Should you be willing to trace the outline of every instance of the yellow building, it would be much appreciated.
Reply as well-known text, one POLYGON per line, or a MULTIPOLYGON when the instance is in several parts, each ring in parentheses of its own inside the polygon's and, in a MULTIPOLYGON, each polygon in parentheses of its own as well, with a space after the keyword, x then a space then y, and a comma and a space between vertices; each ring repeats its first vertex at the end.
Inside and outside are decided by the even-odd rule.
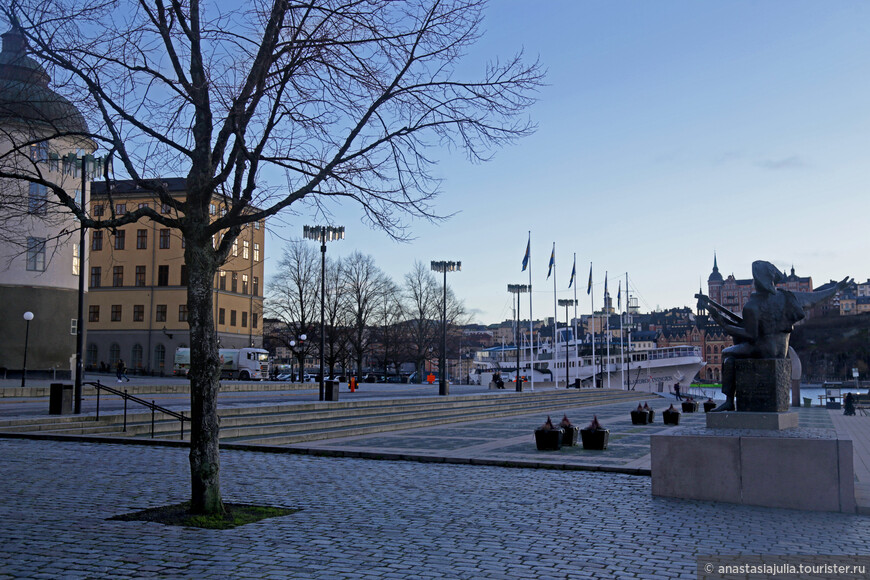
MULTIPOLYGON (((95 230, 90 232, 89 301, 85 315, 88 332, 85 362, 88 369, 99 369, 103 364, 113 368, 120 357, 131 371, 149 374, 172 374, 175 348, 190 346, 187 307, 187 277, 181 233, 148 219, 119 228, 116 232, 95 230)), ((244 227, 227 260, 215 278, 213 296, 215 324, 221 348, 262 347, 262 326, 264 271, 264 223, 255 222, 244 227)), ((141 207, 145 203, 160 212, 174 212, 149 191, 138 189, 130 180, 112 183, 111 198, 116 214, 141 207)), ((105 183, 93 183, 90 208, 94 216, 111 215, 105 183)), ((182 177, 165 179, 171 193, 179 197, 184 194, 185 181, 182 177)), ((215 217, 225 209, 217 199, 212 205, 211 212, 215 217)))

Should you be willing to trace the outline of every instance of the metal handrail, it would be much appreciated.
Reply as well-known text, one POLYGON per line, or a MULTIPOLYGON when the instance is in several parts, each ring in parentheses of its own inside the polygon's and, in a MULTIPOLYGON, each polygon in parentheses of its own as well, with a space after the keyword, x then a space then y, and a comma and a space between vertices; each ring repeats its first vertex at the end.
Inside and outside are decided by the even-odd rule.
POLYGON ((97 389, 97 402, 96 419, 99 420, 100 398, 100 393, 102 389, 121 397, 124 401, 124 420, 123 431, 127 432, 127 401, 129 400, 150 408, 151 410, 151 438, 154 438, 155 432, 155 412, 159 411, 164 414, 175 418, 179 420, 181 425, 180 434, 180 439, 184 439, 184 422, 192 420, 181 413, 179 413, 157 405, 153 400, 149 402, 145 400, 129 394, 126 390, 122 391, 97 382, 84 382, 83 385, 91 385, 97 389))

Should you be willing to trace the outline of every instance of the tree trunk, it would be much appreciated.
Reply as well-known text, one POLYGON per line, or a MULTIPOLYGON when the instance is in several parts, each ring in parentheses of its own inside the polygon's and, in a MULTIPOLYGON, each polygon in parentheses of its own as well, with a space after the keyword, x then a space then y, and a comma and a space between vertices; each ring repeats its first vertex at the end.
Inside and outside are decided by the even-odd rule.
POLYGON ((195 242, 189 241, 186 245, 185 258, 189 273, 188 292, 188 310, 190 333, 190 351, 191 441, 189 458, 191 474, 191 512, 198 514, 215 514, 224 512, 220 489, 219 420, 217 409, 217 400, 220 384, 220 362, 217 336, 213 316, 213 282, 217 266, 210 244, 198 247, 195 242))

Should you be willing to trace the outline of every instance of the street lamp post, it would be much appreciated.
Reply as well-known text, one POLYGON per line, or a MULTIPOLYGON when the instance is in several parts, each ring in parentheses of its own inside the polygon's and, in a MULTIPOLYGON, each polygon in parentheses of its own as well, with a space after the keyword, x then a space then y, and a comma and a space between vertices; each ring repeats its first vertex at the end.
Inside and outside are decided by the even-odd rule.
MULTIPOLYGON (((528 292, 531 292, 531 285, 519 284, 508 284, 507 288, 509 292, 516 295, 517 304, 516 309, 515 337, 516 353, 516 382, 515 386, 517 392, 522 392, 522 380, 520 376, 520 361, 519 326, 520 317, 519 313, 520 309, 520 294, 528 292)), ((533 367, 530 372, 534 372, 533 367)))
MULTIPOLYGON (((565 351, 566 373, 566 388, 570 388, 569 371, 569 354, 567 332, 569 325, 568 310, 568 306, 573 306, 577 304, 577 299, 558 299, 558 306, 564 306, 566 310, 566 338, 565 351)), ((576 347, 576 336, 575 338, 575 349, 576 347)))
POLYGON ((443 293, 442 316, 442 346, 441 355, 439 363, 439 395, 449 395, 446 373, 446 354, 447 348, 446 329, 447 325, 446 302, 446 278, 447 272, 457 271, 461 271, 461 262, 457 261, 431 261, 431 270, 443 273, 443 293))
POLYGON ((23 362, 22 371, 21 387, 24 388, 25 386, 27 359, 27 355, 29 336, 29 326, 30 322, 34 317, 34 313, 28 311, 23 314, 23 317, 26 322, 26 327, 23 362))
POLYGON ((304 226, 303 237, 306 239, 319 240, 321 243, 322 265, 321 272, 321 330, 320 363, 319 400, 325 399, 325 327, 325 268, 326 246, 327 241, 339 240, 344 239, 345 229, 343 226, 304 226))
MULTIPOLYGON (((297 355, 297 351, 295 349, 297 342, 296 340, 291 340, 289 343, 290 348, 293 355, 291 358, 291 375, 295 374, 294 373, 294 359, 297 355)), ((300 362, 299 382, 304 382, 304 355, 301 364, 300 362)), ((303 346, 303 342, 307 339, 307 334, 302 334, 299 336, 300 350, 303 346)))

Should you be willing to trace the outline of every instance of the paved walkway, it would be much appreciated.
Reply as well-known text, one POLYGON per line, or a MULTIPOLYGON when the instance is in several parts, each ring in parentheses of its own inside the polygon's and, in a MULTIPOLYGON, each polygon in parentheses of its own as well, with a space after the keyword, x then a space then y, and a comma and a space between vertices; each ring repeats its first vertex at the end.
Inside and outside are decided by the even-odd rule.
MULTIPOLYGON (((327 457, 232 450, 222 452, 222 485, 225 501, 300 507, 300 512, 231 530, 215 531, 169 527, 154 523, 109 521, 111 516, 186 500, 189 492, 187 450, 161 447, 0 439, 0 563, 0 578, 284 578, 411 579, 428 578, 559 579, 604 578, 696 578, 698 562, 714 554, 866 555, 870 517, 797 511, 652 497, 649 478, 627 474, 327 457)), ((589 455, 578 448, 537 454, 529 429, 545 419, 537 415, 316 443, 324 449, 395 451, 432 457, 537 456, 571 458, 589 455)), ((624 465, 642 465, 645 455, 643 439, 662 425, 632 427, 627 417, 628 403, 573 410, 568 416, 580 425, 596 414, 612 432, 612 448, 595 458, 624 465)), ((801 424, 823 427, 839 424, 855 436, 856 451, 870 448, 870 417, 847 417, 820 409, 801 409, 801 424)), ((856 477, 870 484, 870 471, 856 463, 856 477)), ((683 415, 683 421, 703 421, 703 415, 683 415)))

